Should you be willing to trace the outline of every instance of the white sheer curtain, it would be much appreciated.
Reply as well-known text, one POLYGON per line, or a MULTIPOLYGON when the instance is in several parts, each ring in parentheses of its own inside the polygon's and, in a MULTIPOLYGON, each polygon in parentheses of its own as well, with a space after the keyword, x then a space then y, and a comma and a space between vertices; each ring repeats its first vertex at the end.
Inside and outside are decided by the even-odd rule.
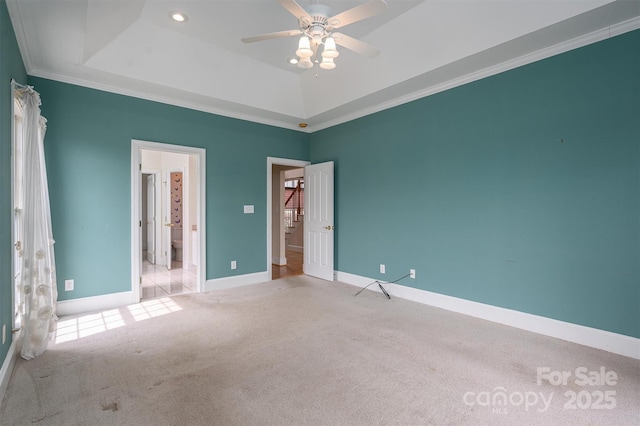
POLYGON ((16 222, 16 234, 22 238, 15 243, 19 259, 19 274, 20 280, 17 286, 21 303, 19 307, 21 316, 22 342, 21 356, 26 359, 35 358, 44 352, 55 331, 57 291, 55 267, 54 248, 43 141, 46 130, 46 119, 40 115, 40 96, 31 86, 19 87, 16 83, 14 93, 22 108, 22 125, 15 132, 21 132, 22 153, 21 166, 22 179, 15 190, 20 192, 23 206, 16 222))

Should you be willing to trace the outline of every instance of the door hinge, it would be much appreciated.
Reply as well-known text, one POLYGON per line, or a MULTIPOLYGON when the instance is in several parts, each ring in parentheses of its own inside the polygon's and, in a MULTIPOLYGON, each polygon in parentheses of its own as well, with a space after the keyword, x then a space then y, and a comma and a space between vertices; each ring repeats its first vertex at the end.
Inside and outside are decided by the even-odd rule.
POLYGON ((139 169, 141 172, 142 167, 141 163, 139 163, 139 169))
POLYGON ((142 284, 142 278, 140 275, 139 280, 139 284, 142 284))
POLYGON ((139 222, 139 226, 142 227, 142 222, 141 219, 139 222))

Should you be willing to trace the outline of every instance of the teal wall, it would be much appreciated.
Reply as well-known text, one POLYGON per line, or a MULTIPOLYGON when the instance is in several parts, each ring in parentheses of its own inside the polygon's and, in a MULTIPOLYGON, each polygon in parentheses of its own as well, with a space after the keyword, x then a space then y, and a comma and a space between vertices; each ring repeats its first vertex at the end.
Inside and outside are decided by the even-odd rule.
MULTIPOLYGON (((27 79, 41 94, 43 114, 49 119, 45 142, 59 283, 74 277, 77 288, 71 293, 59 288, 60 300, 130 291, 130 143, 134 138, 207 149, 207 279, 264 271, 266 255, 266 156, 336 162, 336 270, 392 281, 415 267, 418 279, 401 281, 405 285, 629 335, 640 338, 640 31, 636 31, 310 135, 33 77, 27 79), (255 215, 242 215, 243 204, 255 204, 255 215), (386 263, 387 275, 378 275, 378 263, 386 263), (238 259, 238 270, 230 271, 228 262, 238 259)), ((11 326, 10 77, 24 83, 27 78, 4 1, 0 0, 0 291, 0 322, 11 326)), ((11 340, 0 347, 0 359, 4 360, 11 340)))
POLYGON ((336 270, 391 281, 416 268, 418 278, 402 280, 404 285, 632 336, 640 338, 640 31, 636 31, 318 132, 311 135, 310 156, 312 162, 336 161, 336 270), (378 274, 378 264, 386 263, 386 275, 378 274))
POLYGON ((207 279, 266 271, 266 168, 268 156, 308 160, 308 134, 219 116, 29 76, 29 82, 40 92, 42 100, 42 114, 49 120, 45 143, 59 288, 59 300, 107 294, 131 290, 131 259, 130 240, 131 191, 130 172, 132 139, 206 148, 206 214, 207 279), (75 279, 75 291, 64 292, 64 279, 75 279), (255 214, 243 215, 243 204, 255 204, 255 214), (230 270, 230 260, 238 260, 238 270, 230 270))
POLYGON ((0 0, 0 7, 0 327, 6 324, 7 336, 5 344, 0 346, 0 365, 4 360, 11 344, 12 310, 12 288, 13 284, 11 268, 12 251, 11 232, 11 223, 13 219, 11 196, 11 132, 12 118, 11 114, 12 96, 10 82, 12 78, 21 83, 26 83, 27 77, 6 6, 5 0, 0 0))

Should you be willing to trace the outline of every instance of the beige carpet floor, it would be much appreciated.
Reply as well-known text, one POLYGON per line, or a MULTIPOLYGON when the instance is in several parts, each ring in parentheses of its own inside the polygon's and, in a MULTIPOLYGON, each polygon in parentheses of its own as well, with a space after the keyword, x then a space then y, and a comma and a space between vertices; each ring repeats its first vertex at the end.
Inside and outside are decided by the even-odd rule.
POLYGON ((167 298, 98 313, 60 318, 58 343, 36 360, 17 362, 0 409, 1 425, 260 425, 511 424, 640 425, 640 361, 399 299, 386 300, 380 293, 366 291, 354 298, 356 287, 299 276, 241 288, 167 298), (581 367, 595 380, 602 368, 609 372, 607 384, 583 384, 581 367), (538 380, 538 368, 544 368, 551 380, 568 371, 567 383, 554 385, 545 379, 538 380))

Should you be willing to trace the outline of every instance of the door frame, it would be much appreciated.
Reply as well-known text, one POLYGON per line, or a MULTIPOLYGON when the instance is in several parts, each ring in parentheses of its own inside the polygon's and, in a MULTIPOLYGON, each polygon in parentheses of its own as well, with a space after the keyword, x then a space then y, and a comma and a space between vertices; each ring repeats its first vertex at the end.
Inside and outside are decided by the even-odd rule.
POLYGON ((197 287, 196 292, 203 292, 205 288, 206 270, 206 159, 206 149, 200 148, 131 139, 131 275, 132 303, 138 303, 141 297, 140 290, 142 257, 141 242, 142 233, 141 228, 141 210, 140 206, 141 194, 141 150, 150 150, 192 155, 197 158, 196 173, 196 180, 198 184, 196 203, 196 224, 198 232, 198 244, 197 287))
POLYGON ((289 159, 273 157, 267 157, 267 177, 266 181, 267 185, 267 193, 266 208, 267 218, 266 225, 267 245, 266 268, 269 279, 272 279, 272 210, 272 181, 273 177, 272 172, 274 165, 283 166, 288 166, 302 168, 311 164, 309 161, 289 159))

